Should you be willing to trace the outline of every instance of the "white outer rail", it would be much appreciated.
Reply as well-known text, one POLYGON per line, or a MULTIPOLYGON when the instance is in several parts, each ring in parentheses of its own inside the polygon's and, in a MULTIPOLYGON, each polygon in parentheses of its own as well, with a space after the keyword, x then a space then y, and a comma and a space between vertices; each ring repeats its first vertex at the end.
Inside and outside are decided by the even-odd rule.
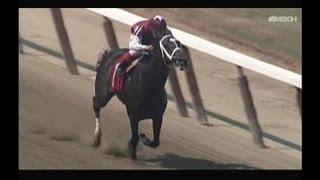
MULTIPOLYGON (((175 37, 185 45, 205 53, 216 57, 222 60, 226 61, 262 74, 267 76, 287 83, 302 89, 301 75, 287 70, 267 63, 262 61, 246 55, 224 47, 198 37, 175 28, 169 27, 175 37)), ((88 10, 101 15, 128 25, 132 25, 138 21, 146 19, 146 18, 141 17, 123 10, 116 8, 86 8, 88 10)))

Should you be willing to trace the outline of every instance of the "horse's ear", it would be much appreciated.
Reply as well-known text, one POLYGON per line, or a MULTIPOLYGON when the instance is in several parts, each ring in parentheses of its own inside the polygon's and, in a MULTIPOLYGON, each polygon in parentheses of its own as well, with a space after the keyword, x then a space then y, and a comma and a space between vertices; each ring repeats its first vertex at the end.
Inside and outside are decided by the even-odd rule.
POLYGON ((179 48, 180 47, 181 49, 182 46, 180 41, 178 40, 176 40, 176 42, 179 48))

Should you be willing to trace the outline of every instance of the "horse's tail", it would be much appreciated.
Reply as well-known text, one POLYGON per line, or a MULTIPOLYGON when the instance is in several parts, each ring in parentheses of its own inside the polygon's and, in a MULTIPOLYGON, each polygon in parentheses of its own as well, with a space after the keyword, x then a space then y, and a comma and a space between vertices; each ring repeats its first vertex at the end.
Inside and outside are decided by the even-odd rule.
POLYGON ((98 69, 98 68, 101 64, 102 59, 104 59, 108 53, 108 50, 104 49, 101 49, 103 50, 99 53, 98 58, 98 60, 96 64, 96 69, 98 69))
POLYGON ((100 69, 101 66, 104 66, 109 64, 110 60, 113 60, 118 57, 130 49, 124 48, 122 49, 117 49, 109 51, 104 49, 99 53, 98 60, 96 64, 96 70, 100 69))
POLYGON ((125 53, 129 49, 115 49, 117 50, 112 50, 110 51, 104 50, 99 54, 97 63, 96 64, 96 81, 95 79, 96 94, 102 93, 106 93, 108 90, 108 81, 110 70, 112 66, 112 64, 117 58, 118 57, 125 53))

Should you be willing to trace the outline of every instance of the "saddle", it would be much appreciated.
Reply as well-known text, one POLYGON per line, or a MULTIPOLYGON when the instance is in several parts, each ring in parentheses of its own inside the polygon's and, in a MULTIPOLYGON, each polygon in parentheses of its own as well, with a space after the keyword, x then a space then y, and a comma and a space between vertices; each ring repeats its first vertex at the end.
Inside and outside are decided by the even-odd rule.
POLYGON ((110 83, 109 86, 111 92, 121 92, 123 91, 124 81, 127 76, 134 68, 140 61, 144 56, 146 54, 142 54, 142 55, 135 59, 132 63, 126 62, 122 62, 118 60, 116 60, 116 61, 112 66, 110 75, 109 80, 110 83), (122 65, 120 66, 125 66, 125 70, 123 74, 118 74, 117 71, 120 64, 122 65), (126 64, 121 64, 124 63, 126 64))

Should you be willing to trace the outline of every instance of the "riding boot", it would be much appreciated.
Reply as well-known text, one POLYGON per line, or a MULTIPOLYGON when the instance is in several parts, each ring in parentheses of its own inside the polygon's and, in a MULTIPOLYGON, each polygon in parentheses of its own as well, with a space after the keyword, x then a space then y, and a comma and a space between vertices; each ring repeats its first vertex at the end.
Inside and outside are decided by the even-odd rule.
POLYGON ((128 63, 124 62, 123 63, 119 65, 116 73, 117 75, 122 76, 125 74, 125 71, 128 63))
POLYGON ((118 61, 121 63, 118 67, 117 69, 117 73, 116 71, 117 75, 121 76, 125 74, 126 70, 126 69, 132 62, 135 58, 136 57, 132 56, 129 52, 127 52, 121 57, 119 58, 122 58, 118 61))

